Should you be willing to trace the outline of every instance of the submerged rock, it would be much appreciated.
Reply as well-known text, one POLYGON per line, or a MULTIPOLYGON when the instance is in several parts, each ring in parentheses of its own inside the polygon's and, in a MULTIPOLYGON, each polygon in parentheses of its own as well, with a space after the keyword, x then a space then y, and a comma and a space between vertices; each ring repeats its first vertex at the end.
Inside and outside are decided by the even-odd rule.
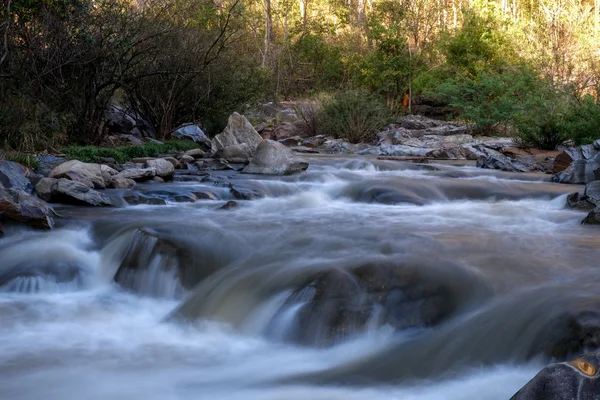
POLYGON ((286 175, 304 171, 308 168, 308 163, 298 160, 292 151, 281 143, 269 140, 265 140, 258 145, 256 152, 249 164, 243 169, 242 173, 257 174, 282 175, 286 175))
POLYGON ((304 304, 298 314, 298 329, 293 340, 300 343, 326 345, 360 333, 374 326, 388 325, 397 330, 426 327, 435 325, 452 315, 459 305, 458 294, 454 292, 452 287, 441 280, 420 272, 417 268, 399 265, 364 265, 350 270, 340 269, 320 273, 308 278, 306 282, 296 289, 291 299, 304 304))
POLYGON ((592 353, 583 356, 572 361, 554 364, 549 365, 541 371, 528 383, 511 398, 511 400, 593 400, 600 399, 600 378, 598 380, 600 368, 600 353, 592 353))

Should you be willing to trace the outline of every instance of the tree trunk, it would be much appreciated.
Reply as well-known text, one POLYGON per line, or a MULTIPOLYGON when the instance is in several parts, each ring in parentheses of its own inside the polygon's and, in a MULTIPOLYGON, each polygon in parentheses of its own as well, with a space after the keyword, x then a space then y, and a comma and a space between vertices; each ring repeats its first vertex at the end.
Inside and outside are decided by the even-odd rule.
POLYGON ((264 6, 265 16, 265 24, 264 47, 262 66, 266 66, 269 60, 270 52, 271 52, 272 34, 273 29, 272 24, 271 4, 271 0, 265 0, 264 6))

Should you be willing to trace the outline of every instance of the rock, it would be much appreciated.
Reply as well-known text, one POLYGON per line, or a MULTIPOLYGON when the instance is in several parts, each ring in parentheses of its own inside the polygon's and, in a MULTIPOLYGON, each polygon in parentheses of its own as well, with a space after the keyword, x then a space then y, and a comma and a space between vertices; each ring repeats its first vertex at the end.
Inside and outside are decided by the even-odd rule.
POLYGON ((101 165, 101 173, 105 183, 107 187, 111 184, 112 180, 112 178, 118 174, 119 172, 111 167, 107 165, 101 165))
POLYGON ((56 179, 60 179, 62 178, 78 182, 85 185, 90 188, 94 189, 94 183, 92 182, 84 176, 77 172, 71 171, 69 171, 64 173, 55 175, 52 177, 56 179))
POLYGON ((116 106, 110 106, 105 113, 105 125, 110 133, 123 134, 131 136, 137 140, 146 139, 151 139, 156 137, 156 131, 147 119, 134 110, 116 106))
POLYGON ((231 200, 229 201, 220 207, 219 206, 219 210, 229 210, 238 207, 239 204, 235 201, 231 200))
POLYGON ((51 200, 53 202, 78 205, 101 206, 112 206, 113 204, 111 199, 107 196, 78 182, 65 179, 59 179, 56 183, 56 185, 52 187, 51 200))
POLYGON ((164 179, 158 176, 155 176, 152 180, 155 182, 160 183, 164 183, 165 181, 164 179))
POLYGON ((195 159, 202 158, 207 154, 201 149, 192 149, 185 152, 184 155, 187 156, 193 157, 195 159))
POLYGON ((598 206, 600 206, 600 181, 594 181, 587 184, 584 191, 584 198, 594 204, 598 206))
POLYGON ((33 186, 28 178, 30 174, 29 169, 20 164, 10 161, 0 160, 0 186, 9 189, 21 190, 29 193, 33 193, 33 186))
POLYGON ((247 161, 248 159, 252 158, 255 150, 251 149, 249 145, 245 143, 240 143, 242 144, 228 146, 220 150, 215 153, 216 156, 227 160, 239 159, 247 161))
POLYGON ((263 198, 267 196, 266 192, 259 187, 246 186, 234 184, 229 184, 231 193, 235 199, 242 200, 253 200, 263 198))
POLYGON ((600 380, 598 380, 598 372, 600 369, 600 353, 590 353, 572 361, 552 364, 543 369, 528 383, 513 396, 510 400, 595 400, 600 399, 600 380))
POLYGON ((152 205, 165 205, 167 204, 166 200, 162 198, 150 197, 142 195, 139 193, 129 193, 125 195, 124 194, 123 198, 128 204, 133 205, 145 204, 152 205))
POLYGON ((298 328, 291 340, 300 344, 321 345, 329 345, 368 329, 374 315, 378 314, 376 324, 389 326, 398 331, 407 329, 434 326, 449 317, 459 306, 458 294, 443 279, 422 275, 419 268, 399 265, 384 265, 366 264, 350 269, 334 269, 309 276, 295 291, 288 302, 288 306, 298 303, 304 304, 298 312, 298 328))
POLYGON ((572 209, 578 210, 589 211, 595 208, 595 205, 582 196, 578 191, 567 196, 567 206, 572 209))
POLYGON ((219 200, 213 193, 207 192, 193 192, 194 196, 195 195, 198 200, 219 200))
POLYGON ((0 217, 23 223, 38 229, 50 229, 55 225, 52 217, 54 213, 53 209, 44 201, 22 190, 14 189, 6 189, 0 188, 0 217))
POLYGON ((234 112, 229 118, 227 126, 223 132, 215 136, 212 141, 212 150, 215 152, 229 146, 236 146, 244 143, 248 145, 251 151, 254 152, 263 139, 244 116, 234 112))
POLYGON ((119 189, 127 189, 133 187, 136 183, 134 180, 117 176, 114 177, 113 176, 109 186, 112 188, 119 189))
POLYGON ((37 169, 43 176, 48 176, 53 169, 57 166, 68 161, 65 158, 53 156, 54 155, 44 154, 46 155, 41 155, 37 157, 39 164, 37 169))
POLYGON ((164 157, 163 159, 170 162, 173 166, 176 169, 181 167, 181 165, 179 161, 174 157, 164 157))
POLYGON ((225 160, 223 159, 205 159, 195 163, 198 169, 207 171, 218 170, 231 170, 235 169, 225 160))
POLYGON ((155 159, 146 161, 145 166, 146 168, 155 169, 156 176, 163 178, 171 178, 175 170, 175 168, 173 164, 167 160, 163 159, 155 159))
POLYGON ((142 165, 146 163, 147 161, 156 159, 156 157, 137 157, 131 159, 130 162, 136 164, 140 164, 142 165))
POLYGON ((160 237, 155 231, 148 229, 138 229, 133 234, 124 254, 123 259, 114 276, 114 281, 125 289, 138 293, 160 297, 177 297, 183 293, 184 289, 181 282, 183 271, 179 261, 180 256, 177 248, 169 241, 160 237))
POLYGON ((39 198, 47 202, 50 202, 52 198, 52 193, 58 183, 58 179, 50 178, 43 178, 38 183, 35 188, 35 190, 39 198))
POLYGON ((596 148, 592 145, 571 148, 559 147, 566 155, 558 155, 563 160, 562 164, 566 163, 569 156, 572 160, 570 165, 564 170, 553 175, 552 180, 554 182, 560 183, 583 184, 596 180, 597 178, 594 171, 600 168, 600 154, 596 148))
POLYGON ((582 222, 582 224, 596 225, 600 224, 600 207, 596 207, 590 212, 582 222))
POLYGON ((210 140, 199 126, 191 124, 181 126, 171 133, 171 136, 176 139, 187 140, 193 141, 193 142, 205 144, 208 148, 212 145, 210 140))
POLYGON ((269 140, 265 140, 257 147, 256 152, 249 164, 243 169, 242 173, 277 175, 286 175, 304 171, 308 168, 308 163, 302 162, 297 159, 292 151, 280 143, 269 140))
POLYGON ((436 120, 420 115, 405 115, 396 120, 396 124, 403 128, 411 130, 421 130, 438 127, 444 125, 448 125, 448 123, 444 121, 436 120))
POLYGON ((567 169, 573 160, 570 155, 566 152, 563 151, 556 156, 553 168, 553 173, 558 173, 563 171, 567 169))
POLYGON ((126 169, 120 172, 116 176, 120 178, 131 179, 135 181, 143 181, 151 179, 156 175, 156 170, 153 168, 129 168, 131 169, 126 169))
POLYGON ((180 164, 181 163, 185 163, 183 164, 192 163, 196 160, 195 159, 194 157, 189 155, 183 154, 183 155, 179 157, 180 164))
MULTIPOLYGON (((124 142, 126 142, 130 145, 135 146, 142 146, 144 145, 144 141, 139 137, 137 137, 132 134, 121 134, 120 136, 119 134, 119 139, 124 142)), ((141 133, 139 133, 139 136, 141 136, 141 133)))
POLYGON ((483 154, 477 158, 477 168, 496 169, 511 172, 528 172, 534 170, 533 159, 529 160, 526 158, 522 158, 512 159, 504 155, 497 151, 481 146, 476 146, 476 148, 483 154))
POLYGON ((62 178, 71 179, 74 175, 83 177, 92 183, 92 187, 98 189, 106 189, 106 184, 104 180, 101 167, 99 164, 91 163, 86 163, 76 160, 72 160, 56 166, 50 173, 48 177, 58 179, 62 178))

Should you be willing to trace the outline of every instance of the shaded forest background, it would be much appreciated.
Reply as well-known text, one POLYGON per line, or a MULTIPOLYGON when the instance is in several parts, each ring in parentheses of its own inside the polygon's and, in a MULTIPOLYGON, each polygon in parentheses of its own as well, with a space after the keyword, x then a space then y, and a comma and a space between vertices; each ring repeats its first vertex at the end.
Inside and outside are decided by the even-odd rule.
POLYGON ((550 149, 567 139, 582 144, 600 137, 600 0, 127 0, 0 0, 0 146, 21 151, 57 149, 66 144, 99 144, 106 133, 103 115, 111 103, 128 107, 143 115, 163 138, 183 122, 199 122, 211 135, 219 132, 231 112, 259 102, 303 98, 315 99, 322 106, 326 121, 314 130, 334 130, 349 113, 363 112, 380 119, 412 111, 415 100, 425 98, 453 107, 452 117, 469 123, 479 132, 515 135, 523 143, 550 149))

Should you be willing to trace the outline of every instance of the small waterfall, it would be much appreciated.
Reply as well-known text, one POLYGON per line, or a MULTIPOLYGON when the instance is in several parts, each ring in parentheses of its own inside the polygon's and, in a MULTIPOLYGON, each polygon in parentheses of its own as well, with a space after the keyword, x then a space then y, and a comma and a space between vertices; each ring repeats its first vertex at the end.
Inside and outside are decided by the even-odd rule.
MULTIPOLYGON (((146 229, 139 229, 134 232, 126 249, 120 265, 114 277, 115 282, 124 288, 143 295, 158 297, 180 298, 185 291, 181 283, 181 272, 179 259, 177 255, 177 249, 167 241, 159 237, 156 232, 146 229)), ((123 240, 122 236, 116 240, 123 240)))

